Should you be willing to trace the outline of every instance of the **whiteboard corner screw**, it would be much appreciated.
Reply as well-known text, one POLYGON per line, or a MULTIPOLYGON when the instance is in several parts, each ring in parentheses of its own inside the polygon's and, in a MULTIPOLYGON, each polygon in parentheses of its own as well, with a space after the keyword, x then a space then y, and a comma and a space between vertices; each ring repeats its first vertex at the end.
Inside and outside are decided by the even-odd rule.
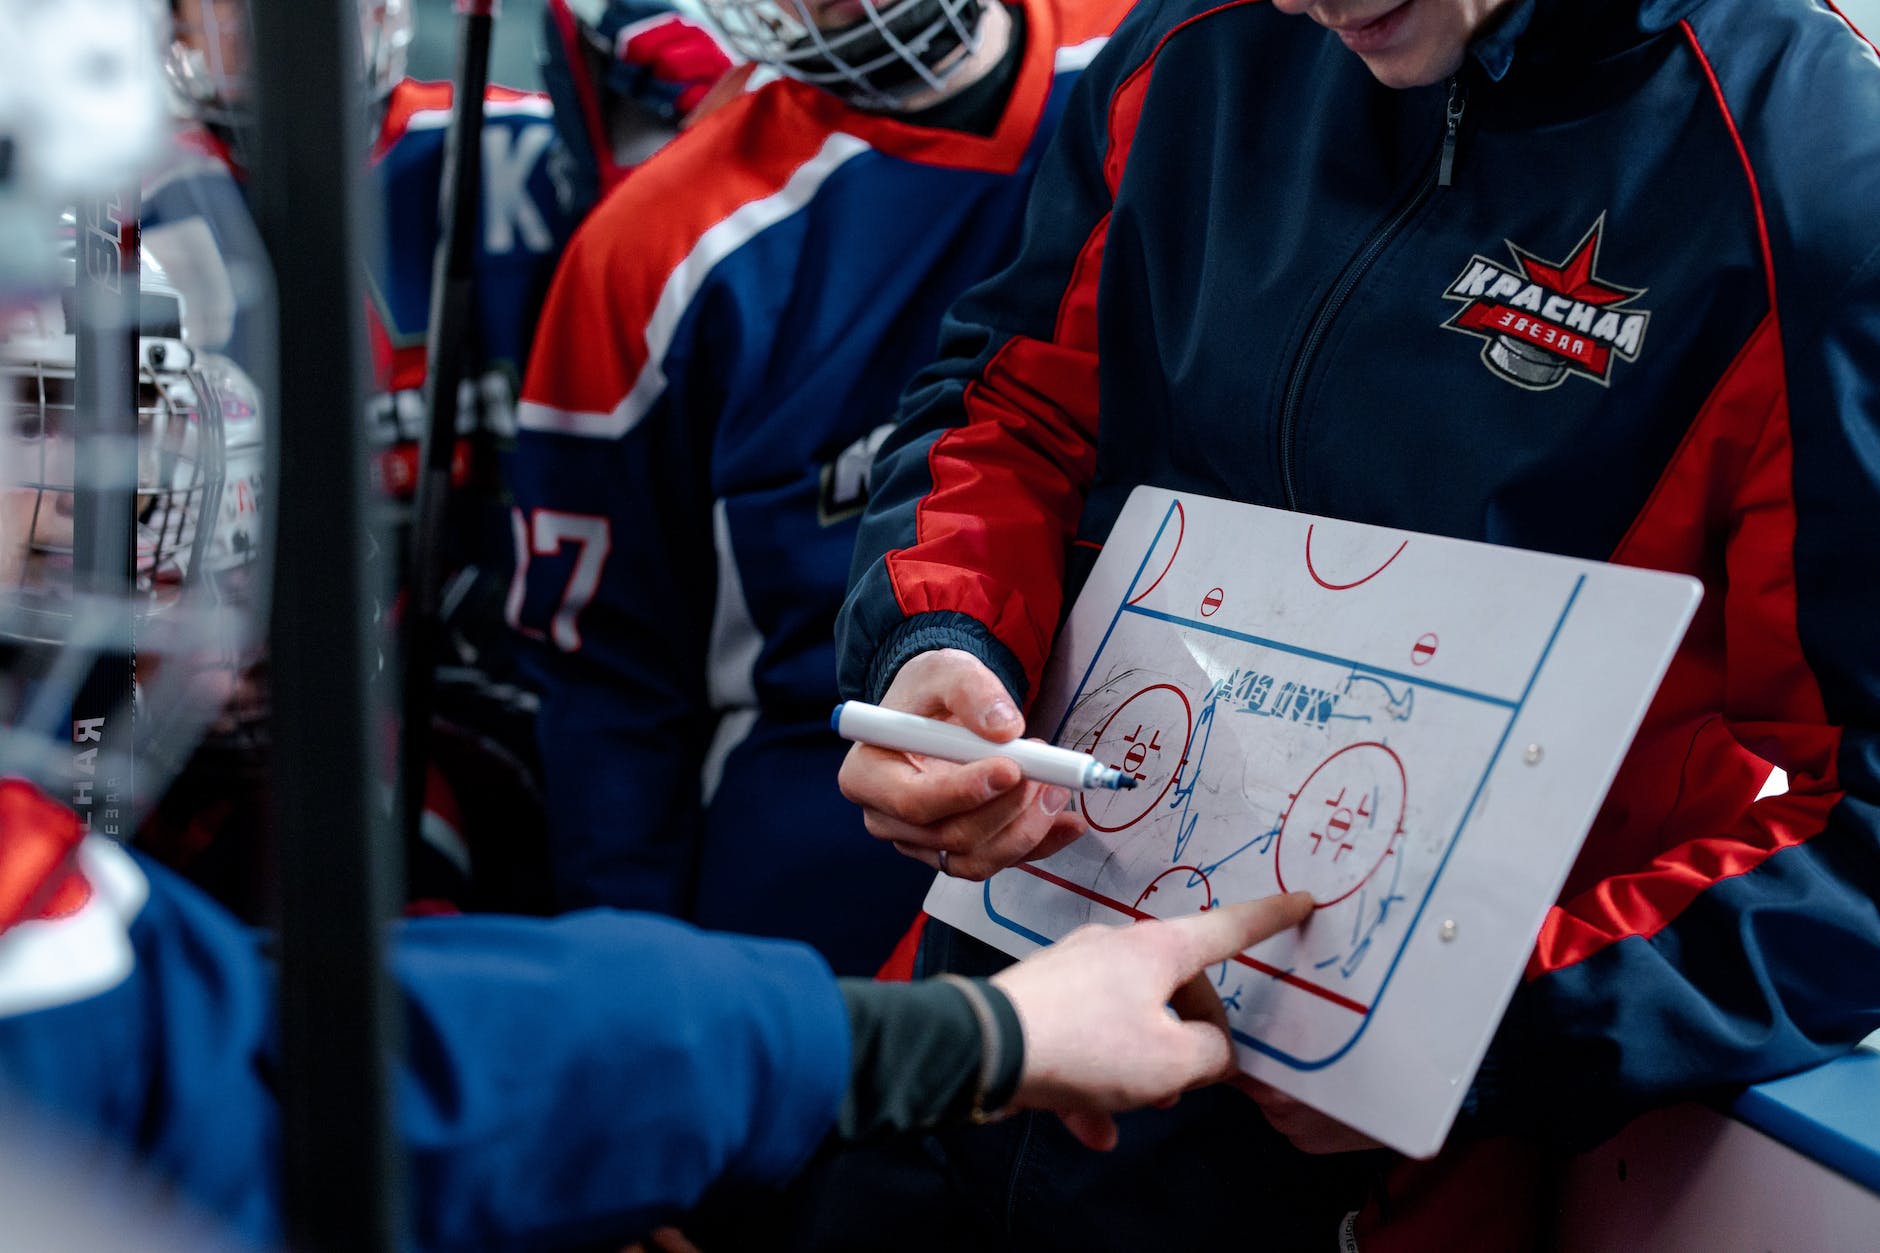
POLYGON ((1446 919, 1441 924, 1439 931, 1440 939, 1445 942, 1453 941, 1456 937, 1458 928, 1455 919, 1446 919))
POLYGON ((1523 759, 1527 765, 1537 765, 1543 757, 1543 748, 1538 744, 1531 744, 1526 747, 1523 755, 1523 759))

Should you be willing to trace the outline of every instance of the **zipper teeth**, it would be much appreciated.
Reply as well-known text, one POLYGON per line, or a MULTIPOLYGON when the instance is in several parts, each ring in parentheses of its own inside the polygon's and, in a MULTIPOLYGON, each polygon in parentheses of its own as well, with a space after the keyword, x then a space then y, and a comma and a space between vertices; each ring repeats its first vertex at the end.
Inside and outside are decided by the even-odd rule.
POLYGON ((1353 289, 1380 253, 1428 198, 1434 186, 1436 172, 1433 166, 1426 174, 1412 198, 1379 229, 1346 267, 1314 319, 1295 364, 1283 402, 1280 429, 1280 467, 1285 504, 1288 509, 1298 509, 1297 492, 1293 479, 1297 410, 1311 362, 1332 321, 1353 289))

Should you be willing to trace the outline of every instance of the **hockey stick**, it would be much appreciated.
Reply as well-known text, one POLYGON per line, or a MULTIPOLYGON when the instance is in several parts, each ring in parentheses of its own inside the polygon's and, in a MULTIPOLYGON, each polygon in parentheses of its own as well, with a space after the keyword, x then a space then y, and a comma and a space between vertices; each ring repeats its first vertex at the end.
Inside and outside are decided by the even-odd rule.
POLYGON ((73 752, 72 804, 89 830, 128 841, 134 791, 132 774, 135 661, 129 647, 135 567, 133 497, 138 480, 137 425, 140 352, 139 191, 134 184, 113 200, 87 200, 78 207, 76 241, 73 576, 75 589, 90 609, 115 621, 87 623, 111 640, 75 697, 71 717, 73 752), (96 762, 117 762, 99 778, 96 762))
POLYGON ((441 234, 434 264, 427 335, 427 424, 422 438, 410 541, 403 646, 402 752, 400 758, 401 821, 407 849, 416 848, 424 813, 434 673, 439 646, 443 576, 443 542, 450 495, 460 389, 464 374, 464 345, 475 309, 474 275, 476 228, 481 198, 481 142, 493 25, 501 0, 456 0, 462 33, 440 189, 441 234))

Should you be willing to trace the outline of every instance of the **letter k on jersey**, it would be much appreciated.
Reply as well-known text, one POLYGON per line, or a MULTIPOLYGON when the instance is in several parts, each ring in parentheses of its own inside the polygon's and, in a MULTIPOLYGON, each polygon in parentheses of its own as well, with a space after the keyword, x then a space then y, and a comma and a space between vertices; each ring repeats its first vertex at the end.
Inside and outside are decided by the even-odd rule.
POLYGON ((1513 266, 1476 254, 1443 296, 1465 304, 1444 326, 1486 340, 1481 357, 1492 372, 1512 383, 1533 390, 1551 389, 1573 372, 1606 386, 1610 379, 1614 358, 1636 361, 1651 313, 1632 306, 1647 290, 1626 288, 1600 280, 1596 273, 1604 217, 1603 213, 1563 262, 1549 264, 1505 239, 1513 266))

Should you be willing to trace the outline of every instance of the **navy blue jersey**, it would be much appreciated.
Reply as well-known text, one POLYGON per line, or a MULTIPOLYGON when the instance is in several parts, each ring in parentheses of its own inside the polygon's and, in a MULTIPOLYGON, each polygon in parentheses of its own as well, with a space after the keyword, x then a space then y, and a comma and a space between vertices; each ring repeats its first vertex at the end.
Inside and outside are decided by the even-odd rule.
POLYGON ((806 84, 771 76, 701 122, 636 171, 582 226, 556 279, 526 383, 511 477, 519 567, 509 606, 544 692, 540 727, 560 888, 571 903, 605 902, 690 916, 706 925, 810 939, 845 973, 874 969, 915 907, 931 872, 871 839, 833 782, 846 746, 827 726, 835 692, 832 640, 870 460, 901 384, 931 354, 941 313, 962 290, 1004 265, 1015 248, 1027 187, 1075 78, 1121 12, 1120 4, 1064 8, 1042 1, 1026 5, 1028 35, 1016 84, 995 133, 983 137, 861 112, 806 84))
MULTIPOLYGON (((575 223, 577 210, 547 96, 491 86, 486 99, 481 151, 482 181, 474 273, 476 307, 459 405, 459 432, 501 443, 513 436, 516 387, 550 275, 575 223)), ((369 322, 379 391, 370 408, 369 424, 385 489, 401 497, 415 489, 418 448, 426 416, 423 395, 432 277, 440 231, 439 198, 452 93, 450 83, 399 82, 388 100, 371 161, 373 185, 383 212, 381 251, 369 273, 369 322)), ((464 446, 454 469, 459 484, 470 476, 469 448, 464 446)))

